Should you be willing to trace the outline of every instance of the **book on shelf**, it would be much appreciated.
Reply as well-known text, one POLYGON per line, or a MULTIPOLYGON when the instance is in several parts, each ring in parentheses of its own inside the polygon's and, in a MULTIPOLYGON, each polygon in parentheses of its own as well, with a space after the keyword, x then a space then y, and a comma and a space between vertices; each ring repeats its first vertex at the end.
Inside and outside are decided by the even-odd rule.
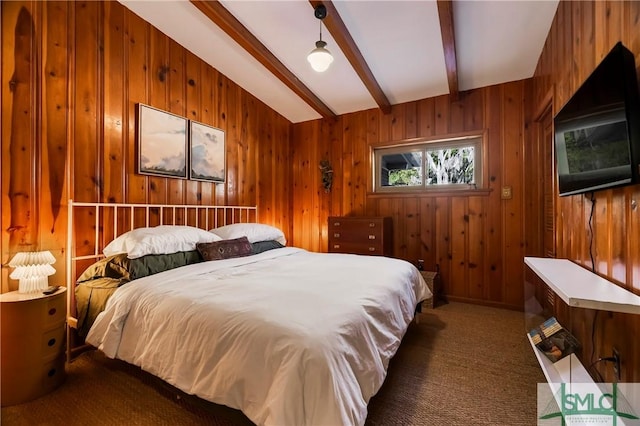
POLYGON ((530 331, 529 334, 536 347, 541 350, 553 363, 568 355, 575 352, 580 348, 580 344, 576 338, 566 329, 561 326, 555 317, 551 317, 538 327, 530 331))

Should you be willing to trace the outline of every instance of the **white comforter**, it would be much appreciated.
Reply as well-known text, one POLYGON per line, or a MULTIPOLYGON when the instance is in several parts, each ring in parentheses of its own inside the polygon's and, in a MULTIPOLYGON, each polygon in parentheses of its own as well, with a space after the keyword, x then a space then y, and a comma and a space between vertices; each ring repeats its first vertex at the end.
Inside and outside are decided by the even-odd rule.
POLYGON ((313 253, 294 248, 283 248, 248 257, 199 263, 130 282, 116 291, 88 334, 87 342, 99 348, 109 357, 116 357, 138 366, 190 394, 241 410, 254 422, 261 425, 361 425, 366 421, 368 401, 382 385, 390 358, 394 355, 413 316, 416 304, 431 294, 417 269, 405 261, 380 257, 313 253))

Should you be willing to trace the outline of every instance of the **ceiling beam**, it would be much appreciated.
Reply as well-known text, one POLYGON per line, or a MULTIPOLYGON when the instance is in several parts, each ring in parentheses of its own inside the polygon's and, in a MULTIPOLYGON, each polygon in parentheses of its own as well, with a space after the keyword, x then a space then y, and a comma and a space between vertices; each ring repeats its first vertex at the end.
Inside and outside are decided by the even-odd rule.
POLYGON ((458 86, 457 63, 454 32, 453 9, 453 4, 451 0, 437 0, 437 5, 444 52, 445 63, 450 95, 456 100, 458 97, 458 86))
POLYGON ((239 21, 218 1, 208 0, 189 0, 196 7, 244 49, 301 98, 324 118, 335 117, 335 113, 325 104, 307 87, 281 62, 239 21))
POLYGON ((324 5, 327 10, 327 15, 323 20, 323 22, 346 57, 382 111, 386 114, 391 113, 391 105, 383 91, 379 85, 365 60, 334 5, 330 0, 308 0, 314 9, 319 5, 324 5))

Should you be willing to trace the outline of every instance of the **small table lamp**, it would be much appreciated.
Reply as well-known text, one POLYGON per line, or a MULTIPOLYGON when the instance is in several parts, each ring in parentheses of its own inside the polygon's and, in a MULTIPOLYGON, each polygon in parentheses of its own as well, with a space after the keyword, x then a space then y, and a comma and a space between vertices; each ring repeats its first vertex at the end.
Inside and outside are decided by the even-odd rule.
POLYGON ((13 267, 16 269, 10 274, 10 278, 19 280, 19 293, 26 293, 44 290, 48 287, 48 276, 53 275, 56 271, 51 265, 56 261, 50 251, 41 251, 39 252, 20 252, 15 255, 9 263, 9 267, 13 267))

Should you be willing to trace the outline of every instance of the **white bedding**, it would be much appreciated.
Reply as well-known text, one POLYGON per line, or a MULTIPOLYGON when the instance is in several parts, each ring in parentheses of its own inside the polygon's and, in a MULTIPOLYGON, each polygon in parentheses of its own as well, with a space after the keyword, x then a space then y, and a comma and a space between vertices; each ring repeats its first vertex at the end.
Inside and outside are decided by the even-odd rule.
POLYGON ((411 263, 396 259, 354 255, 314 253, 295 248, 281 248, 254 256, 195 264, 132 281, 116 291, 92 327, 86 340, 112 358, 119 358, 138 366, 186 392, 217 403, 242 410, 249 419, 259 425, 361 425, 366 421, 368 401, 382 385, 390 358, 394 355, 413 316, 416 303, 431 295, 422 277, 411 263))

